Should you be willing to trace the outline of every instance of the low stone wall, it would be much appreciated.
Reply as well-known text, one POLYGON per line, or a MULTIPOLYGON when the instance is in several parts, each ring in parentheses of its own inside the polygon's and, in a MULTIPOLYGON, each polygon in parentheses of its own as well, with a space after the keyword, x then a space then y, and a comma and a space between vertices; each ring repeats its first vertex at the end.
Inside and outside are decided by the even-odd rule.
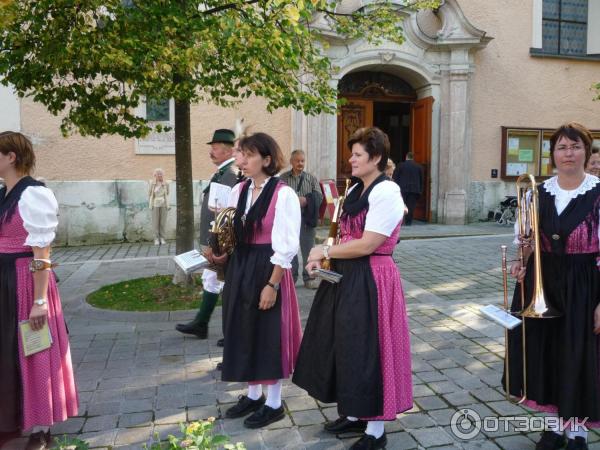
MULTIPOLYGON (((133 180, 117 180, 113 181, 77 181, 47 182, 47 186, 53 190, 58 201, 60 209, 59 225, 55 245, 85 245, 120 242, 124 241, 133 242, 153 239, 151 219, 151 212, 148 207, 148 182, 133 180)), ((176 203, 175 182, 170 182, 169 208, 167 222, 167 239, 174 239, 176 230, 176 203)), ((193 185, 195 212, 196 227, 199 222, 201 191, 207 182, 195 181, 193 185)))
POLYGON ((470 222, 476 222, 482 219, 486 219, 489 211, 494 211, 501 201, 508 195, 516 195, 516 190, 514 182, 496 181, 472 181, 469 196, 469 206, 468 217, 470 222))

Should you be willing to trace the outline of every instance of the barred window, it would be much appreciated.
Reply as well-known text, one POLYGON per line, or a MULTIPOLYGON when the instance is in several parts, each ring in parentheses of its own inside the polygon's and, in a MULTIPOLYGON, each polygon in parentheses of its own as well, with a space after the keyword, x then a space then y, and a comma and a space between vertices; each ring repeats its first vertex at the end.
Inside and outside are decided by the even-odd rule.
POLYGON ((543 44, 543 53, 561 55, 584 56, 587 54, 588 8, 588 0, 543 0, 543 9, 542 13, 543 21, 542 28, 543 44))

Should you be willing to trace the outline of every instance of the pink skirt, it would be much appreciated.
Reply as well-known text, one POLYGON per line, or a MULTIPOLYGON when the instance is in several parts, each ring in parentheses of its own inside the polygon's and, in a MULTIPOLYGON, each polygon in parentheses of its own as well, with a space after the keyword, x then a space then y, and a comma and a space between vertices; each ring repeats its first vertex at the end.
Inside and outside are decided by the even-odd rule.
MULTIPOLYGON (((28 430, 35 426, 51 426, 78 414, 78 396, 75 384, 67 331, 54 275, 51 273, 49 278, 48 297, 48 323, 53 342, 52 346, 46 350, 27 357, 23 355, 21 339, 19 335, 19 357, 22 385, 23 407, 23 430, 28 430)), ((34 297, 33 278, 28 266, 31 258, 18 259, 16 264, 17 288, 17 307, 18 321, 28 320, 34 297)))

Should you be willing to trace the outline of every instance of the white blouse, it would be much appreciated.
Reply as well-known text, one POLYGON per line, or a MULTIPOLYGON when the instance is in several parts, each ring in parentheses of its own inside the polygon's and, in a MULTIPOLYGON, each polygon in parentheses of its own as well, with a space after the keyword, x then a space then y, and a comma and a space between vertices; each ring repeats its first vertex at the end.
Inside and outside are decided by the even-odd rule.
MULTIPOLYGON (((403 218, 405 205, 398 185, 394 182, 389 180, 385 180, 374 186, 368 197, 369 208, 366 216, 365 231, 374 232, 389 237, 393 232, 403 218)), ((357 185, 355 185, 347 191, 350 193, 357 185)))
MULTIPOLYGON (((299 200, 294 190, 288 186, 284 186, 279 189, 275 207, 275 214, 273 226, 271 233, 271 243, 274 253, 270 259, 272 264, 278 265, 284 269, 291 268, 291 262, 298 252, 301 221, 301 212, 299 200)), ((237 206, 241 188, 245 183, 238 183, 233 188, 229 197, 228 206, 233 207, 237 206)), ((252 181, 248 193, 246 206, 244 212, 247 213, 252 205, 252 193, 255 188, 254 181, 252 181)), ((270 178, 267 178, 260 187, 264 187, 270 178)), ((262 189, 258 197, 262 194, 262 189)))
POLYGON ((19 211, 25 230, 29 233, 23 245, 34 247, 47 247, 54 241, 58 224, 58 214, 59 210, 57 201, 52 191, 46 187, 42 186, 29 186, 24 190, 18 203, 19 211))
MULTIPOLYGON (((584 180, 576 189, 570 190, 566 190, 561 188, 558 182, 558 177, 556 176, 546 180, 543 183, 544 187, 550 195, 554 196, 555 206, 558 214, 562 213, 572 199, 584 194, 595 187, 600 181, 596 176, 590 174, 586 174, 584 180)), ((514 227, 515 238, 513 242, 514 244, 518 244, 519 226, 516 220, 514 227)), ((600 226, 598 231, 599 241, 600 239, 600 226)), ((600 211, 599 213, 599 221, 600 219, 600 211)))

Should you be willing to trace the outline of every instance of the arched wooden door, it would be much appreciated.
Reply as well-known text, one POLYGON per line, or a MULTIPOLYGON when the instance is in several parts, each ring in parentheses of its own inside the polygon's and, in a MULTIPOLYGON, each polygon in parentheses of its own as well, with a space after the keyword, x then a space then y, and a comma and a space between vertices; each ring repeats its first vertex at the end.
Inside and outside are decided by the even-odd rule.
POLYGON ((346 146, 351 135, 358 129, 362 127, 373 126, 373 102, 369 100, 349 99, 347 104, 342 106, 338 121, 337 177, 337 185, 340 196, 343 191, 345 183, 345 179, 351 177, 351 167, 349 163, 349 159, 351 154, 350 149, 346 146))
POLYGON ((417 203, 413 216, 414 219, 429 222, 431 218, 430 200, 431 194, 430 170, 431 168, 431 133, 433 97, 428 97, 416 101, 411 107, 411 119, 410 148, 413 153, 414 161, 420 164, 423 168, 424 178, 423 191, 417 203))

